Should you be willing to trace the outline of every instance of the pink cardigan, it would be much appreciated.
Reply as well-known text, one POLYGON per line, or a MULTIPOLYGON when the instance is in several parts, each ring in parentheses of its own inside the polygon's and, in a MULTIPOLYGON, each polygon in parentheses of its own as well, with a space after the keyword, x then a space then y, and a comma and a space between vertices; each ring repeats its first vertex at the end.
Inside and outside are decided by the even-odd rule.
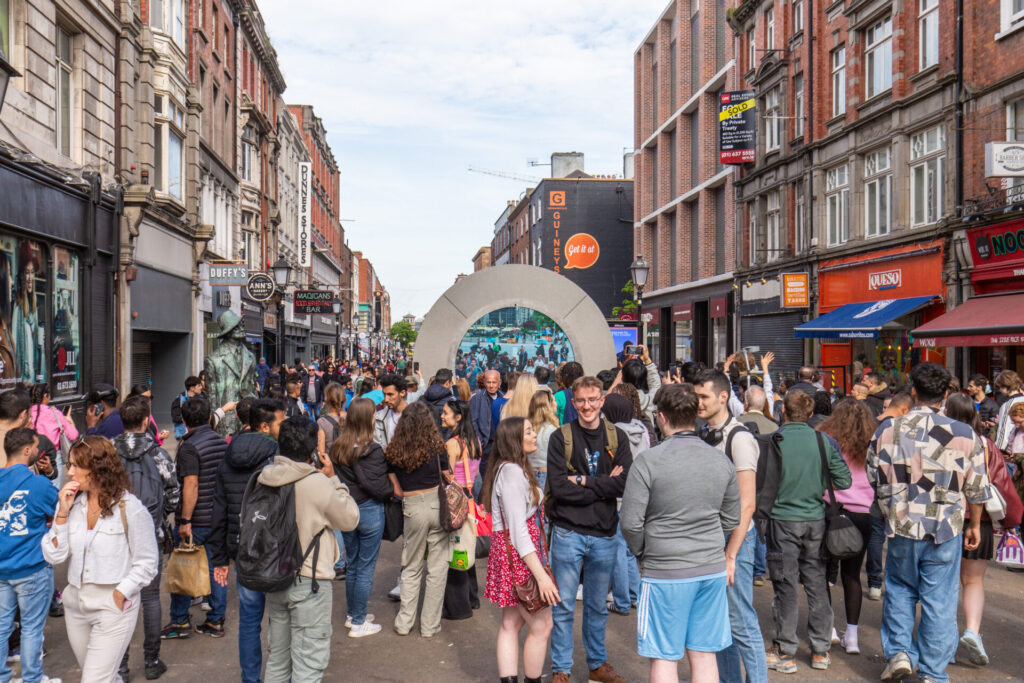
POLYGON ((59 448, 60 425, 63 424, 65 434, 69 440, 74 441, 79 438, 79 433, 73 422, 65 417, 57 408, 47 405, 37 404, 30 407, 30 422, 36 432, 45 436, 59 448))

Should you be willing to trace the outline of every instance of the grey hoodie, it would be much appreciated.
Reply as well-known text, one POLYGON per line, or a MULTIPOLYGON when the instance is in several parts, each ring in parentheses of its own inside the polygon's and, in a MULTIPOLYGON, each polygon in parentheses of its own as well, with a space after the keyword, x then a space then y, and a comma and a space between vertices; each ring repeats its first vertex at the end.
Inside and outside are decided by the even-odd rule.
POLYGON ((629 437, 631 451, 634 459, 642 452, 650 448, 651 444, 649 435, 646 426, 639 420, 634 418, 629 423, 621 422, 614 423, 629 437))
MULTIPOLYGON (((308 463, 295 461, 278 454, 272 462, 264 467, 259 475, 258 481, 266 486, 279 487, 294 482, 296 508, 295 513, 300 544, 304 551, 317 533, 323 529, 349 531, 355 529, 359 522, 359 510, 344 484, 336 477, 329 478, 308 463)), ((335 579, 334 566, 339 556, 339 549, 333 533, 322 533, 320 537, 320 549, 315 570, 317 579, 335 579)), ((300 575, 309 578, 313 577, 313 553, 309 554, 300 571, 300 575)))

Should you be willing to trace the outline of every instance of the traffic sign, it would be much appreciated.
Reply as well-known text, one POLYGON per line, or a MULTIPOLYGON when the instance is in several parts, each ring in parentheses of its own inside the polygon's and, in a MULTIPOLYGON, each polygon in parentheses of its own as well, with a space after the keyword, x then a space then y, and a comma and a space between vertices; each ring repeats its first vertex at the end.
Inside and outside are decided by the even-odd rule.
POLYGON ((273 296, 275 289, 275 284, 273 279, 267 274, 263 272, 255 272, 250 275, 246 285, 246 291, 249 297, 254 300, 263 302, 267 301, 273 296))

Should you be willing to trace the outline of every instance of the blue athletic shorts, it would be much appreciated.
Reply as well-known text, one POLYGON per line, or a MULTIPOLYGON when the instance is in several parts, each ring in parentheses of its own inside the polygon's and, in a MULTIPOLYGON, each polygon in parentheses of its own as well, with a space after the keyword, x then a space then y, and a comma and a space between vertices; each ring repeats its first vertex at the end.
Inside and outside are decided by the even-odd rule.
POLYGON ((642 578, 638 607, 637 626, 638 653, 643 657, 673 661, 683 659, 687 649, 699 652, 718 652, 732 644, 728 602, 726 572, 687 579, 660 579, 642 578))

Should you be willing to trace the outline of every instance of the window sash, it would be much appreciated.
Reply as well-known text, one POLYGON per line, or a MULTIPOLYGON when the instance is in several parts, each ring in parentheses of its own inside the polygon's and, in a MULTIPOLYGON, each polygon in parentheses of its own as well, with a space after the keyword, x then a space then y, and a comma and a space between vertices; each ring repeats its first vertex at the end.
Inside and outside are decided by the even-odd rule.
POLYGON ((869 180, 865 184, 865 234, 869 237, 884 235, 889 233, 891 221, 891 190, 892 174, 886 174, 869 180))
POLYGON ((150 11, 150 26, 155 29, 160 31, 164 31, 164 0, 150 0, 149 13, 150 11))
POLYGON ((832 90, 833 116, 837 116, 843 114, 846 108, 846 89, 845 66, 845 47, 841 47, 832 52, 832 90))
POLYGON ((944 173, 944 156, 938 156, 911 166, 912 203, 911 222, 912 227, 931 224, 939 220, 943 209, 944 173))
POLYGON ((1022 98, 1007 104, 1007 122, 1006 141, 1024 141, 1024 98, 1022 98))
POLYGON ((794 33, 803 30, 803 4, 802 0, 794 0, 792 7, 793 21, 793 29, 794 33))
POLYGON ((921 0, 919 18, 919 63, 921 70, 938 62, 939 45, 938 36, 938 24, 939 16, 937 0, 921 0))
POLYGON ((795 190, 795 205, 794 216, 796 244, 797 253, 801 253, 806 250, 807 246, 806 223, 804 211, 805 211, 805 201, 803 187, 798 184, 795 190))
POLYGON ((58 150, 60 154, 70 157, 71 153, 71 129, 72 125, 71 106, 71 92, 72 88, 71 81, 72 72, 70 66, 58 60, 57 69, 58 83, 57 96, 58 100, 57 105, 58 109, 56 118, 57 130, 58 150))
POLYGON ((750 29, 747 34, 748 44, 748 69, 752 69, 756 68, 756 34, 754 29, 750 29))
POLYGON ((774 31, 775 27, 774 16, 774 12, 772 8, 769 8, 765 13, 766 35, 766 47, 771 50, 774 46, 774 31))
POLYGON ((849 192, 848 187, 826 196, 827 208, 828 240, 830 246, 845 243, 848 239, 848 224, 849 192))
POLYGON ((798 76, 793 80, 794 96, 794 132, 796 137, 801 137, 804 132, 803 80, 803 76, 798 76))
POLYGON ((756 201, 749 204, 750 220, 750 225, 749 264, 757 264, 758 233, 757 216, 757 205, 756 201))
POLYGON ((10 0, 0 0, 0 48, 9 60, 11 59, 10 26, 10 0))
POLYGON ((870 98, 891 88, 892 84, 892 24, 890 18, 877 24, 867 31, 866 67, 867 83, 867 97, 870 98))

